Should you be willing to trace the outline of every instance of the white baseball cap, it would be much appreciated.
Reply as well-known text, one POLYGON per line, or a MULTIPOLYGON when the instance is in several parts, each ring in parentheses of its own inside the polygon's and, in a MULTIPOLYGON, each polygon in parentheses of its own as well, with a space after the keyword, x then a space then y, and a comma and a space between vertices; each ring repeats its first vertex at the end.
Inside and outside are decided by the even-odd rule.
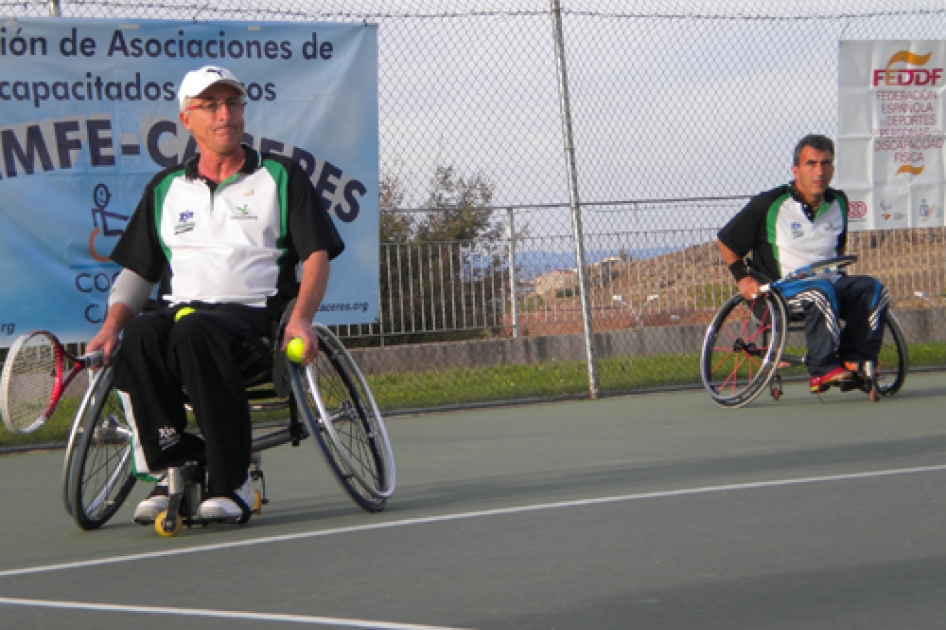
POLYGON ((243 95, 247 94, 246 90, 236 77, 228 69, 217 66, 207 66, 187 73, 181 83, 178 96, 182 112, 185 108, 185 99, 196 97, 215 84, 221 83, 233 87, 243 95))

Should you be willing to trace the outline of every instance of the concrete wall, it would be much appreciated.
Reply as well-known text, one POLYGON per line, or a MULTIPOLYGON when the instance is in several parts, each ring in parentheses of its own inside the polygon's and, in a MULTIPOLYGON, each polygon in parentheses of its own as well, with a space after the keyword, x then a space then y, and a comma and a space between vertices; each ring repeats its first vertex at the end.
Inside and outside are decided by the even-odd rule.
MULTIPOLYGON (((580 361, 586 358, 583 336, 579 334, 553 336, 509 338, 396 346, 351 350, 353 357, 364 373, 371 374, 420 372, 464 368, 480 368, 514 364, 520 365, 580 361)), ((595 334, 595 350, 597 358, 604 359, 616 357, 664 355, 699 353, 706 328, 700 325, 634 328, 595 334)), ((908 341, 930 341, 946 339, 946 309, 913 309, 894 311, 908 341)))

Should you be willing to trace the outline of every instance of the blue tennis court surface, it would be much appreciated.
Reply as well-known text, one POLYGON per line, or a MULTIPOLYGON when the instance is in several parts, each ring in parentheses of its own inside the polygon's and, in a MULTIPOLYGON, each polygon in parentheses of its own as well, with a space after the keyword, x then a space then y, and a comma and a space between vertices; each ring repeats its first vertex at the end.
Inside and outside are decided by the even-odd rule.
POLYGON ((398 488, 384 513, 368 516, 351 503, 332 479, 315 444, 277 448, 262 455, 270 503, 246 527, 187 528, 170 540, 130 522, 133 506, 149 489, 139 483, 127 505, 99 532, 80 532, 61 507, 61 452, 0 456, 5 504, 0 572, 0 626, 14 628, 263 628, 305 625, 321 628, 470 628, 495 629, 684 628, 939 628, 946 616, 946 375, 913 374, 900 394, 872 405, 863 394, 828 392, 820 403, 801 383, 788 384, 782 401, 761 400, 742 410, 720 410, 700 391, 391 418, 388 423, 398 468, 398 488))

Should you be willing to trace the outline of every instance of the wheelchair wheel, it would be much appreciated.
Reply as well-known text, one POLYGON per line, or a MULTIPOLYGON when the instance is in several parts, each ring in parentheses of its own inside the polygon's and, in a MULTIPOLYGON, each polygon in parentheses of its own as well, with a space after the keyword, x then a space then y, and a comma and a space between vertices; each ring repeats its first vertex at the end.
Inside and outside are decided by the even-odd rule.
POLYGON ((877 374, 875 384, 876 393, 880 396, 889 396, 898 392, 905 381, 909 363, 907 345, 899 324, 893 314, 888 310, 884 317, 885 328, 884 337, 878 359, 877 374))
POLYGON ((760 298, 747 302, 738 294, 725 303, 708 328, 703 343, 700 365, 703 385, 717 404, 726 407, 740 407, 754 400, 769 384, 774 374, 785 345, 786 335, 787 313, 784 300, 776 292, 769 292, 760 298))
POLYGON ((290 380, 297 403, 308 427, 320 446, 332 471, 345 490, 358 505, 370 513, 382 511, 395 486, 395 469, 393 455, 380 412, 360 371, 343 345, 332 332, 320 324, 315 324, 313 328, 319 338, 319 353, 315 360, 303 368, 294 365, 290 366, 290 380))
POLYGON ((101 379, 105 377, 106 370, 97 370, 90 378, 90 384, 82 400, 72 423, 65 450, 62 475, 62 496, 65 510, 71 517, 73 513, 72 498, 72 482, 73 463, 83 433, 82 429, 86 415, 100 385, 101 379))
POLYGON ((64 474, 68 493, 67 507, 76 523, 82 530, 91 530, 102 526, 118 511, 133 487, 136 480, 132 473, 132 433, 116 390, 112 387, 113 375, 111 368, 103 368, 81 406, 67 456, 68 471, 64 474))

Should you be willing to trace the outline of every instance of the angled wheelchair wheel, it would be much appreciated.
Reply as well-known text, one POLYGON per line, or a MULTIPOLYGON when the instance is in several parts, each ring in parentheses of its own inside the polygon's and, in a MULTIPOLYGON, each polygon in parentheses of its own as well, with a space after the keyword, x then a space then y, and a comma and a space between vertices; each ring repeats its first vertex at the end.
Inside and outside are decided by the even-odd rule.
POLYGON ((118 511, 133 487, 136 480, 132 473, 132 433, 117 392, 113 387, 113 371, 103 367, 82 403, 70 441, 66 458, 67 466, 64 476, 68 497, 66 506, 78 526, 84 530, 92 530, 102 526, 118 511))
POLYGON ((73 515, 72 494, 72 475, 75 458, 84 430, 84 423, 92 401, 96 399, 96 393, 102 381, 106 376, 107 370, 97 370, 91 378, 90 384, 80 404, 72 423, 66 446, 62 472, 62 497, 65 510, 71 516, 73 515))
POLYGON ((716 403, 726 407, 740 407, 754 400, 769 384, 774 375, 785 344, 786 336, 787 313, 785 303, 779 294, 771 292, 749 303, 738 294, 725 303, 707 329, 702 349, 700 364, 703 385, 716 403))
POLYGON ((294 365, 290 367, 290 381, 301 413, 310 431, 315 437, 332 471, 345 490, 358 505, 369 512, 380 512, 395 489, 395 470, 393 454, 379 409, 360 371, 343 345, 331 331, 317 323, 313 328, 319 338, 319 353, 315 360, 303 368, 294 365))
POLYGON ((884 336, 878 359, 878 364, 876 370, 875 391, 878 396, 889 396, 898 392, 904 384, 909 365, 907 344, 899 323, 893 314, 888 309, 885 313, 885 329, 884 336))

